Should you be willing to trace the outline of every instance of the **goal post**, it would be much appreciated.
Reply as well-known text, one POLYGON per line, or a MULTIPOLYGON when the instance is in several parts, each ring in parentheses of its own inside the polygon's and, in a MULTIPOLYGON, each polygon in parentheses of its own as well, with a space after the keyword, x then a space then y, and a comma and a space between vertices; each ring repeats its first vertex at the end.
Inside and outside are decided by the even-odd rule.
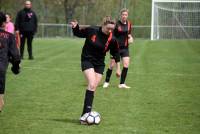
POLYGON ((152 0, 152 7, 151 28, 151 40, 168 39, 200 39, 200 0, 152 0))

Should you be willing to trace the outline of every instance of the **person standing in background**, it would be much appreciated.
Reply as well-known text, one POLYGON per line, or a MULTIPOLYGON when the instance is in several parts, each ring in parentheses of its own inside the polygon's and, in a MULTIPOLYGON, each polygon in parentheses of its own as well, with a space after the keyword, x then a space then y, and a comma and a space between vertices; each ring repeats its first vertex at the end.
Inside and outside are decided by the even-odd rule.
POLYGON ((14 29, 14 25, 11 20, 12 17, 11 16, 9 13, 6 13, 6 20, 5 31, 6 31, 10 33, 14 34, 15 30, 14 29))
MULTIPOLYGON (((119 83, 118 87, 123 89, 127 89, 132 88, 125 84, 126 76, 127 78, 128 68, 130 63, 129 48, 129 44, 133 43, 133 38, 131 34, 131 23, 128 19, 128 9, 125 9, 125 8, 120 11, 120 19, 117 21, 116 26, 114 30, 114 36, 116 37, 119 44, 119 49, 120 56, 122 60, 122 63, 123 67, 120 80, 120 85, 119 83)), ((105 81, 103 85, 103 88, 108 88, 112 71, 115 65, 116 65, 115 60, 111 56, 110 63, 109 67, 106 72, 106 77, 105 81)))
POLYGON ((4 102, 5 87, 6 81, 6 74, 9 62, 12 64, 12 65, 11 69, 14 74, 19 74, 20 70, 20 65, 19 67, 20 61, 20 57, 18 49, 17 49, 14 35, 6 31, 5 30, 6 21, 6 17, 4 13, 2 12, 0 12, 0 112, 3 110, 4 102))
POLYGON ((38 23, 36 14, 32 9, 32 5, 31 1, 26 1, 25 4, 24 9, 23 9, 17 13, 15 24, 16 33, 19 33, 21 38, 20 52, 21 58, 22 59, 23 59, 24 53, 24 49, 26 38, 27 40, 27 48, 29 56, 29 60, 33 60, 34 59, 32 51, 32 43, 34 36, 34 35, 37 31, 37 27, 38 23))

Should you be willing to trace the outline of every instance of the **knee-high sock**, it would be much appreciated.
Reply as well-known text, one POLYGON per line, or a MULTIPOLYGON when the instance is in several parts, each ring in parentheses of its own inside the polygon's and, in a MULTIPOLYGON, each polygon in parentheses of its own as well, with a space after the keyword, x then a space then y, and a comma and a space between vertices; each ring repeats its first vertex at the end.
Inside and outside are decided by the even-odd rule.
POLYGON ((129 69, 124 67, 122 71, 121 76, 120 84, 124 84, 125 82, 128 70, 129 69))
POLYGON ((106 73, 106 77, 105 82, 109 82, 110 80, 110 78, 112 74, 112 70, 108 68, 106 73))
POLYGON ((84 115, 86 113, 91 112, 92 108, 93 101, 94 95, 94 91, 86 90, 84 102, 83 110, 82 115, 84 115))

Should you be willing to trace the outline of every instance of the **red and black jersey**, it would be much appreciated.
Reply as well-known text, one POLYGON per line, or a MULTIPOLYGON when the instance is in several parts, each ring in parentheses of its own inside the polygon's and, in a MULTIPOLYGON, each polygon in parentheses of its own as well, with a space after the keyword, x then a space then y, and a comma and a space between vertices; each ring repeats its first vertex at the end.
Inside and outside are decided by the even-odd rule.
POLYGON ((20 62, 20 58, 18 49, 17 49, 14 35, 5 31, 1 29, 0 30, 0 72, 4 72, 5 73, 8 66, 8 61, 11 61, 13 65, 14 64, 19 64, 20 62))
POLYGON ((131 25, 130 21, 127 21, 126 24, 123 24, 119 19, 116 24, 116 26, 114 30, 114 36, 116 37, 120 47, 120 49, 127 48, 128 48, 128 35, 131 34, 131 25))
POLYGON ((86 38, 82 51, 81 58, 82 62, 86 60, 91 62, 95 65, 105 65, 104 62, 106 54, 106 52, 110 50, 111 55, 113 56, 116 62, 119 62, 120 60, 119 51, 119 47, 117 41, 112 34, 111 32, 110 35, 107 35, 103 33, 101 27, 96 28, 92 27, 89 27, 81 29, 80 30, 79 25, 77 25, 74 29, 73 27, 73 32, 75 36, 83 38, 86 38))

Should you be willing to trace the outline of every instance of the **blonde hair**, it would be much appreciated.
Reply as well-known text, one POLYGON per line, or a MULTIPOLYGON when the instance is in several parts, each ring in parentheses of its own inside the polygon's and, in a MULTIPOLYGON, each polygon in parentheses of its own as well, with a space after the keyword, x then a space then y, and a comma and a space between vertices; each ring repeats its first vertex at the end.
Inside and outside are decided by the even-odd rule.
POLYGON ((122 12, 127 12, 128 14, 129 10, 125 8, 124 8, 120 10, 120 14, 124 13, 122 12))
POLYGON ((113 24, 117 23, 116 22, 114 18, 113 20, 111 16, 107 16, 103 18, 102 25, 113 24))

